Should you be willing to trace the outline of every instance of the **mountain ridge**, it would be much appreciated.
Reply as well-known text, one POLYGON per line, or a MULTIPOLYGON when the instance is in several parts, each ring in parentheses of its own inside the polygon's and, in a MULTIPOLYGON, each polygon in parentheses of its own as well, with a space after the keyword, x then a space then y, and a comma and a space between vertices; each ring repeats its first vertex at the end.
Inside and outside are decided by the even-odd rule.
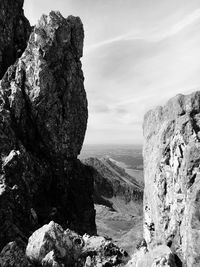
POLYGON ((104 157, 102 158, 90 158, 83 160, 83 163, 88 166, 92 167, 94 183, 94 202, 97 204, 103 204, 107 206, 111 207, 115 210, 116 209, 122 210, 116 202, 116 198, 117 198, 126 205, 136 202, 141 202, 143 195, 143 186, 137 182, 138 181, 126 173, 124 169, 118 166, 108 157, 104 157))

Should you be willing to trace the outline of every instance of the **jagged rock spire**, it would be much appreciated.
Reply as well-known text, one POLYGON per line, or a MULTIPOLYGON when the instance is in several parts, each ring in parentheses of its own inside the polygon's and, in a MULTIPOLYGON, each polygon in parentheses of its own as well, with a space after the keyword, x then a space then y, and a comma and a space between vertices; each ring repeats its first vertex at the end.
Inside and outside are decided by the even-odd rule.
POLYGON ((93 189, 93 180, 89 168, 84 166, 77 158, 82 146, 86 130, 88 113, 87 108, 87 100, 83 82, 84 82, 80 58, 82 54, 84 33, 81 18, 70 16, 66 19, 58 12, 51 12, 48 17, 43 15, 31 33, 27 47, 21 57, 7 71, 0 84, 0 144, 1 166, 0 189, 0 222, 3 229, 0 233, 0 247, 19 236, 25 241, 32 231, 52 219, 64 227, 69 227, 81 233, 96 233, 94 204, 92 199, 93 189))

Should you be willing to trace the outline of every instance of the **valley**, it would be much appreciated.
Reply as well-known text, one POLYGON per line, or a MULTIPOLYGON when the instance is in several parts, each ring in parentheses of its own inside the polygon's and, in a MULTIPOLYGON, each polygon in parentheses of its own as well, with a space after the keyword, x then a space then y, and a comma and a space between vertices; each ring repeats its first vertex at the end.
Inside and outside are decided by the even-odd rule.
POLYGON ((138 147, 120 146, 100 146, 92 146, 84 147, 81 156, 83 163, 93 168, 94 188, 94 199, 96 214, 97 235, 111 237, 115 243, 127 251, 131 256, 137 245, 141 240, 143 227, 143 186, 142 153, 142 149, 138 147))

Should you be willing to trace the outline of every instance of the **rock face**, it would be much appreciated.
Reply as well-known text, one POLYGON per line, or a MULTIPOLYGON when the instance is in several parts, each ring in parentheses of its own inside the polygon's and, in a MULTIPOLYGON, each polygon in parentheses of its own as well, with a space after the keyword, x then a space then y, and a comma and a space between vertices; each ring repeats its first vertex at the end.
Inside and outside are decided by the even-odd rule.
POLYGON ((159 107, 147 113, 144 120, 144 135, 145 139, 144 146, 144 161, 145 183, 144 210, 144 235, 149 247, 158 244, 165 244, 169 246, 173 252, 177 255, 176 262, 180 264, 179 258, 184 266, 190 267, 200 266, 200 255, 199 251, 200 241, 200 177, 199 173, 200 155, 200 91, 187 96, 179 95, 172 99, 163 107, 159 107))
POLYGON ((77 17, 70 16, 66 19, 58 12, 51 12, 49 16, 42 16, 38 24, 31 33, 27 48, 15 64, 8 69, 0 84, 0 142, 1 168, 0 187, 0 248, 10 241, 14 240, 17 235, 24 240, 39 226, 53 219, 64 227, 69 227, 82 234, 86 232, 91 234, 96 232, 94 207, 92 198, 93 186, 93 179, 89 168, 81 163, 77 158, 83 143, 87 122, 87 101, 83 83, 84 79, 80 59, 82 53, 84 33, 81 20, 77 17))
POLYGON ((24 15, 23 8, 23 0, 10 0, 9 2, 5 0, 0 0, 0 80, 4 74, 9 66, 14 63, 17 58, 21 56, 26 47, 26 45, 31 29, 30 25, 28 21, 24 15))

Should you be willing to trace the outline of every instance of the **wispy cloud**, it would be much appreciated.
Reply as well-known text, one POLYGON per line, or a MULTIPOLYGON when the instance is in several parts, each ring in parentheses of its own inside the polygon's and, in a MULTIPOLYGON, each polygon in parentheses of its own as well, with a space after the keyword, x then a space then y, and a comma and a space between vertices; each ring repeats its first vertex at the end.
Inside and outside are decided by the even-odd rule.
POLYGON ((190 14, 189 14, 182 20, 173 26, 171 30, 171 34, 175 34, 177 33, 189 25, 190 25, 197 21, 200 17, 200 9, 198 9, 196 10, 190 14))
POLYGON ((200 18, 200 9, 196 9, 198 10, 195 10, 191 13, 186 15, 183 19, 179 21, 175 24, 168 28, 167 26, 167 28, 162 25, 162 27, 157 27, 145 32, 143 31, 130 31, 125 34, 117 36, 113 38, 89 45, 85 47, 85 53, 87 53, 91 51, 99 48, 103 46, 109 45, 113 43, 121 41, 136 40, 142 40, 148 42, 158 42, 165 39, 177 34, 187 27, 194 23, 196 23, 200 18))
POLYGON ((119 41, 126 40, 137 40, 144 39, 137 33, 129 32, 131 33, 127 33, 123 35, 117 36, 114 38, 109 39, 96 43, 89 45, 88 44, 85 48, 85 53, 89 52, 90 51, 94 50, 103 46, 105 46, 119 41))
POLYGON ((200 9, 196 9, 198 10, 194 10, 191 14, 188 14, 181 20, 165 31, 164 31, 160 28, 154 29, 152 32, 152 37, 148 39, 154 41, 159 41, 167 38, 177 34, 183 30, 187 27, 197 22, 200 18, 200 9))

